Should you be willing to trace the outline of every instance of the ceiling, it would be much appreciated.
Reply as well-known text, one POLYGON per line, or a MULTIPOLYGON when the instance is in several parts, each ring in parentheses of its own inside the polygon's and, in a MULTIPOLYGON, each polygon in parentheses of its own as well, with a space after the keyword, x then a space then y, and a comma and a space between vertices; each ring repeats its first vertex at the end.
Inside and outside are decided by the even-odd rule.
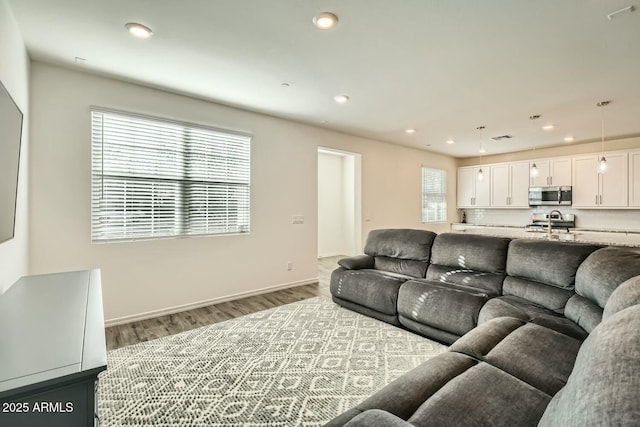
POLYGON ((604 110, 606 139, 640 134, 640 0, 453 0, 441 1, 409 0, 188 0, 9 0, 31 58, 120 78, 208 100, 371 138, 461 157, 477 156, 480 145, 479 125, 486 126, 483 137, 487 155, 564 144, 563 137, 570 135, 578 142, 600 140, 602 111, 595 104, 605 99, 614 101, 604 110), (313 27, 312 17, 327 10, 340 17, 337 27, 323 31, 313 27), (153 28, 154 36, 144 41, 130 36, 123 24, 136 21, 153 28), (607 19, 607 14, 631 5, 637 10, 607 19), (350 102, 340 105, 332 100, 336 94, 348 94, 350 102), (514 138, 496 143, 490 137, 511 133, 514 138), (556 125, 550 132, 540 129, 547 122, 556 125), (406 127, 418 129, 414 135, 405 134, 406 127), (534 122, 528 118, 536 113, 542 117, 534 122), (76 65, 76 56, 86 60, 76 65))

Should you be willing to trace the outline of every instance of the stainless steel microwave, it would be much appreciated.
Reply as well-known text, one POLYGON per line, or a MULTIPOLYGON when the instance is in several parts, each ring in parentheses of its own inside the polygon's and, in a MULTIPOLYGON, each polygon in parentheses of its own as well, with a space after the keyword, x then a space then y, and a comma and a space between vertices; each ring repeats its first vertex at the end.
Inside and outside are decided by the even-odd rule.
POLYGON ((530 206, 555 205, 572 205, 572 186, 554 186, 552 187, 530 187, 528 199, 530 206))

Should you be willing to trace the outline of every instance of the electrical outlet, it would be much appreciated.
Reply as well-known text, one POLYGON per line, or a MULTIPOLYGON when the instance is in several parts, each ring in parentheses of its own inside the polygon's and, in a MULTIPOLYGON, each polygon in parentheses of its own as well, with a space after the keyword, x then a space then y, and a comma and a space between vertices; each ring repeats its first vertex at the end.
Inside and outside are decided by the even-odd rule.
POLYGON ((295 224, 304 224, 304 216, 302 215, 293 215, 292 218, 292 223, 295 224))
POLYGON ((293 270, 293 262, 289 261, 287 263, 287 270, 289 271, 293 270))

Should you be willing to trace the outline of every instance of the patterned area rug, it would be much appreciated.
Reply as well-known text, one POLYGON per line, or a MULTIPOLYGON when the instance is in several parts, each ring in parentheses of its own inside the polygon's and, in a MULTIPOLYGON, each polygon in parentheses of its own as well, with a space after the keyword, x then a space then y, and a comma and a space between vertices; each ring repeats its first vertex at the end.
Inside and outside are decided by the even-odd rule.
POLYGON ((99 414, 102 426, 274 426, 321 425, 353 406, 408 370, 446 350, 445 346, 387 324, 342 308, 328 300, 319 297, 283 306, 179 334, 111 351, 108 355, 108 370, 99 376, 99 414))

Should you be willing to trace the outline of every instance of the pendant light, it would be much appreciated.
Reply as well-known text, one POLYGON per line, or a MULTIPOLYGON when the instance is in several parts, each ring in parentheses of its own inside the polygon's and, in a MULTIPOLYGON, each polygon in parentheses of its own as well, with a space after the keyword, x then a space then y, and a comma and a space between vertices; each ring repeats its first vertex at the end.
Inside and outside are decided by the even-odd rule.
MULTIPOLYGON (((480 156, 480 161, 482 160, 482 156, 485 151, 484 146, 483 148, 482 132, 484 128, 485 130, 485 126, 480 126, 475 129, 479 130, 480 134, 480 150, 479 148, 480 156)), ((478 181, 482 181, 484 179, 484 175, 481 165, 478 171, 477 176, 478 181)))
POLYGON ((607 170, 608 164, 607 166, 607 161, 604 155, 604 137, 605 127, 604 108, 609 105, 611 101, 602 101, 597 103, 597 106, 601 108, 601 151, 602 155, 598 163, 598 174, 604 174, 607 170))
MULTIPOLYGON (((531 167, 530 171, 530 175, 532 178, 536 178, 539 174, 539 170, 535 162, 534 162, 531 167)), ((533 115, 528 118, 533 122, 541 117, 539 116, 541 115, 533 115)), ((533 150, 534 156, 535 158, 535 152, 536 148, 534 144, 533 150)), ((535 129, 535 125, 534 123, 534 127, 535 129)))

